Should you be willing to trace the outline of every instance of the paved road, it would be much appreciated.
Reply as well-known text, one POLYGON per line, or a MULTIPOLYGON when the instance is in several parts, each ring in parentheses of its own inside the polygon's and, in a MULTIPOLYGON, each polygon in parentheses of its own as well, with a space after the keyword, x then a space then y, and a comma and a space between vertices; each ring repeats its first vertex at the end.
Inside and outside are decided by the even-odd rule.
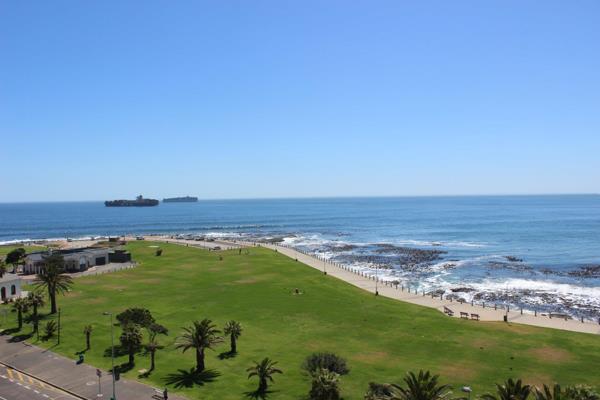
POLYGON ((79 399, 67 393, 50 386, 33 377, 14 370, 0 363, 0 400, 79 400, 79 399))
MULTIPOLYGON (((9 380, 10 374, 6 372, 7 379, 1 378, 0 383, 0 395, 9 400, 38 400, 34 391, 39 390, 43 395, 39 400, 44 400, 43 393, 57 400, 71 400, 78 397, 86 399, 97 399, 98 389, 98 378, 96 374, 96 368, 87 364, 77 365, 74 360, 68 359, 52 352, 23 342, 12 343, 9 336, 0 336, 0 366, 7 366, 14 370, 22 371, 27 374, 21 380, 19 375, 11 372, 13 382, 9 380), (29 376, 51 384, 46 384, 47 388, 53 386, 61 388, 66 392, 78 395, 73 397, 60 397, 56 394, 53 396, 38 389, 27 389, 25 387, 29 381, 29 376), (19 394, 24 390, 31 390, 28 397, 19 397, 11 392, 19 394), (13 398, 7 396, 2 389, 6 384, 13 398)), ((155 388, 132 380, 122 379, 117 382, 117 399, 122 400, 148 400, 155 399, 155 388)), ((102 399, 110 399, 112 390, 112 376, 107 372, 102 370, 101 386, 103 395, 102 399)), ((169 400, 184 400, 182 396, 169 395, 169 400)))

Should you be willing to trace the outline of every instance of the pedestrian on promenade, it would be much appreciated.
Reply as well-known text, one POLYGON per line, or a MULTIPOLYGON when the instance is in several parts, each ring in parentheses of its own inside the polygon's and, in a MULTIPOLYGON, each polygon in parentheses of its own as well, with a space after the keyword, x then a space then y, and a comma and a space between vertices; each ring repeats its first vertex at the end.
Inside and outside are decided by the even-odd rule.
POLYGON ((164 400, 168 400, 168 392, 166 386, 163 392, 163 398, 164 400))

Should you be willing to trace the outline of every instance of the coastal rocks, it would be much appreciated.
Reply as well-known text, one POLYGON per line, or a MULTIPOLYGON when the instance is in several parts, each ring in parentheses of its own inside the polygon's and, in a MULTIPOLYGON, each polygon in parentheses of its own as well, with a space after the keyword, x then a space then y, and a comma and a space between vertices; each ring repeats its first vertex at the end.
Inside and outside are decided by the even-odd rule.
POLYGON ((524 272, 527 271, 531 271, 534 269, 530 266, 522 263, 518 263, 497 261, 488 261, 488 267, 491 269, 505 269, 524 272))
POLYGON ((588 266, 581 267, 577 270, 568 272, 568 275, 572 277, 585 278, 600 278, 600 265, 592 265, 588 266))
POLYGON ((441 255, 447 252, 440 250, 424 249, 396 246, 391 244, 381 243, 373 245, 375 246, 374 253, 379 254, 386 254, 400 256, 403 260, 403 264, 416 264, 429 263, 441 259, 441 255))
POLYGON ((509 255, 510 256, 505 256, 504 258, 510 262, 516 262, 520 263, 523 262, 523 259, 519 258, 518 257, 509 255))
POLYGON ((351 244, 345 243, 331 243, 324 246, 328 251, 341 252, 351 251, 356 250, 359 246, 351 244))
POLYGON ((467 293, 474 292, 476 289, 468 287, 460 287, 456 288, 451 288, 450 290, 454 293, 467 293))

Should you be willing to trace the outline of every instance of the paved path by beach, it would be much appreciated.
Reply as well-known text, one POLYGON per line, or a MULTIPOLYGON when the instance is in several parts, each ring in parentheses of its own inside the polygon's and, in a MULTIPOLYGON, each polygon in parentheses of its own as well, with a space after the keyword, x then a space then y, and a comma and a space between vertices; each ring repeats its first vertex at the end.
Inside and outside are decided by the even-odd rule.
MULTIPOLYGON (((6 379, 1 376, 0 387, 7 386, 15 397, 6 400, 45 399, 97 399, 99 390, 97 371, 95 367, 85 364, 76 365, 75 361, 58 355, 48 350, 23 342, 10 342, 11 336, 0 336, 0 365, 5 371, 0 370, 0 375, 5 375, 6 379), (22 387, 16 389, 11 384, 18 386, 27 385, 30 389, 22 387), (23 397, 24 393, 29 393, 29 397, 23 397), (38 396, 36 390, 43 395, 38 396)), ((154 388, 135 381, 120 379, 116 384, 116 392, 118 400, 147 400, 156 399, 156 393, 154 388)), ((106 371, 101 371, 100 388, 104 399, 109 399, 112 395, 112 376, 106 371)), ((169 400, 184 400, 184 397, 169 394, 169 400)))

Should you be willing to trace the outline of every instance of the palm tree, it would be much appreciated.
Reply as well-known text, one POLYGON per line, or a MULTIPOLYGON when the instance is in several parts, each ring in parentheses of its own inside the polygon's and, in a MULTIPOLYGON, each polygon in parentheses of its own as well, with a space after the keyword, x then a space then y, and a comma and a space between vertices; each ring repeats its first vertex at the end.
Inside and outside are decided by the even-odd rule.
POLYGON ((438 382, 439 375, 433 375, 428 371, 420 370, 418 375, 412 372, 407 373, 404 379, 403 378, 406 388, 396 384, 392 384, 391 387, 393 393, 391 399, 410 400, 442 400, 447 398, 452 394, 450 385, 440 385, 438 382))
POLYGON ((19 298, 14 301, 14 302, 12 306, 13 310, 17 312, 18 322, 18 330, 21 330, 23 325, 23 313, 25 313, 28 311, 29 305, 28 301, 24 298, 19 298))
POLYGON ((230 336, 230 349, 231 347, 230 353, 234 354, 237 353, 237 348, 236 343, 237 339, 241 336, 242 330, 241 324, 236 321, 232 320, 227 322, 224 329, 224 334, 230 336))
POLYGON ((340 396, 339 379, 340 375, 335 372, 324 369, 318 369, 312 376, 312 386, 308 397, 312 400, 339 400, 340 396))
POLYGON ((156 339, 157 338, 150 338, 149 342, 144 346, 146 350, 146 352, 150 354, 150 358, 151 362, 150 369, 149 371, 153 371, 155 368, 155 354, 157 350, 162 349, 165 347, 161 345, 160 345, 156 339))
POLYGON ((86 350, 90 350, 91 349, 91 345, 90 340, 93 329, 93 326, 91 325, 87 325, 85 326, 84 327, 83 332, 85 336, 86 340, 86 350))
POLYGON ((536 400, 565 400, 568 398, 565 392, 561 390, 560 384, 555 384, 552 389, 552 390, 546 385, 543 386, 543 389, 539 389, 538 387, 535 387, 533 393, 536 400))
POLYGON ((156 340, 158 334, 168 335, 168 331, 166 327, 156 323, 153 323, 147 328, 149 336, 149 340, 145 347, 146 352, 150 354, 151 362, 150 370, 148 371, 153 371, 155 368, 155 355, 157 350, 165 348, 156 340))
POLYGON ((47 289, 51 305, 51 309, 50 313, 53 314, 57 312, 56 297, 57 293, 63 294, 64 292, 68 291, 73 283, 72 277, 63 274, 64 258, 58 254, 52 254, 52 255, 45 257, 46 266, 37 275, 37 281, 36 286, 39 288, 43 288, 47 289))
POLYGON ((45 301, 44 296, 40 293, 36 291, 30 291, 27 297, 28 305, 32 308, 32 315, 34 327, 34 332, 38 332, 39 328, 38 308, 45 306, 45 301))
POLYGON ((248 379, 255 376, 259 379, 259 386, 256 393, 262 394, 266 393, 268 386, 268 381, 273 382, 273 374, 280 374, 284 373, 280 369, 273 367, 278 363, 273 361, 268 358, 264 358, 260 363, 255 362, 254 366, 247 369, 247 372, 249 372, 248 379))
POLYGON ((196 353, 196 372, 202 372, 205 368, 205 363, 204 361, 206 349, 214 349, 214 346, 222 342, 223 338, 218 335, 222 332, 208 319, 204 319, 201 321, 194 321, 192 327, 183 328, 184 332, 178 339, 176 343, 176 348, 185 352, 189 349, 195 349, 196 353))
POLYGON ((0 278, 2 278, 7 271, 5 262, 1 260, 0 261, 0 278))
POLYGON ((497 390, 497 396, 488 393, 481 396, 481 399, 486 400, 524 400, 528 398, 531 392, 531 385, 523 385, 521 379, 514 381, 511 377, 502 385, 496 384, 497 390))
POLYGON ((120 338, 121 345, 127 350, 128 356, 128 364, 131 368, 134 364, 134 356, 135 352, 139 350, 142 342, 142 335, 138 326, 134 324, 130 324, 125 327, 124 328, 120 338))

